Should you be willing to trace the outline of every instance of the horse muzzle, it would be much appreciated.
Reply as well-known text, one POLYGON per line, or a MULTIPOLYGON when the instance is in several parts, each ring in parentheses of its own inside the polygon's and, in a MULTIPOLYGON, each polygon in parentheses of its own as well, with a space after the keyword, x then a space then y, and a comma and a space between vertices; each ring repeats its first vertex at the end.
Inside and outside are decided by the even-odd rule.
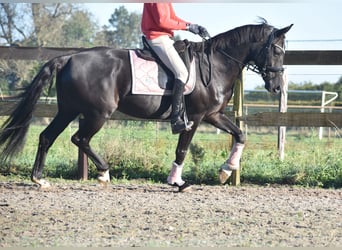
POLYGON ((280 87, 283 82, 283 77, 282 77, 284 70, 284 68, 282 67, 277 67, 267 66, 263 72, 262 73, 262 77, 265 83, 265 87, 270 93, 275 94, 279 93, 280 91, 280 87))
POLYGON ((281 76, 276 76, 274 77, 265 77, 263 78, 265 83, 265 89, 269 91, 269 92, 273 94, 277 94, 279 93, 281 89, 280 87, 282 83, 283 80, 281 76))
POLYGON ((280 86, 272 87, 272 83, 271 85, 269 82, 266 82, 265 87, 266 90, 272 94, 278 94, 280 91, 280 86))

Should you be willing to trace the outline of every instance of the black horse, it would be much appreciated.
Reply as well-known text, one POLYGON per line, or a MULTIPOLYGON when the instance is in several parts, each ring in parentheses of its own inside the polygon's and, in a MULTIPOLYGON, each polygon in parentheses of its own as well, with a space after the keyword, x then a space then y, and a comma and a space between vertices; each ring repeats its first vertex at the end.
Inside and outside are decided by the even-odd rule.
MULTIPOLYGON (((8 160, 22 149, 25 136, 29 127, 35 106, 43 90, 47 85, 51 88, 55 71, 58 106, 58 111, 52 122, 48 126, 40 135, 38 148, 31 178, 33 182, 37 183, 42 187, 46 187, 50 184, 41 178, 48 150, 62 131, 76 118, 81 115, 84 119, 82 125, 71 139, 95 164, 99 172, 99 181, 109 182, 109 175, 108 166, 101 157, 94 152, 90 146, 90 140, 101 128, 116 110, 134 117, 148 119, 169 120, 171 109, 171 96, 141 95, 132 95, 132 84, 129 51, 125 49, 99 48, 93 48, 73 54, 56 57, 47 62, 33 80, 20 95, 21 99, 12 113, 2 127, 0 135, 0 144, 3 148, 2 159, 8 160)), ((241 130, 224 114, 224 110, 233 93, 234 82, 241 73, 242 69, 247 66, 261 75, 265 83, 265 88, 270 92, 275 93, 279 91, 282 80, 285 34, 293 25, 279 29, 265 23, 257 25, 246 25, 217 35, 203 42, 190 42, 194 54, 197 76, 196 85, 192 93, 185 97, 186 110, 190 121, 195 121, 191 131, 185 131, 180 134, 176 151, 176 157, 170 175, 177 175, 180 180, 184 159, 191 141, 200 123, 204 121, 232 135, 235 141, 230 157, 222 167, 220 176, 221 182, 225 182, 233 170, 238 168, 245 139, 241 130), (206 74, 208 81, 203 79, 206 74)))

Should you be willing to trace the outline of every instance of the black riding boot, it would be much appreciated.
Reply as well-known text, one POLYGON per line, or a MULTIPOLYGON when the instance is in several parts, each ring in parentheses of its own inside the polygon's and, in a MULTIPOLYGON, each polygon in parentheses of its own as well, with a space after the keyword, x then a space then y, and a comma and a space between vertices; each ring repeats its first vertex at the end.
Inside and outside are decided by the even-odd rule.
POLYGON ((185 130, 190 130, 193 124, 192 120, 187 123, 181 119, 182 106, 183 102, 184 83, 178 79, 176 79, 174 83, 172 94, 172 106, 171 121, 171 125, 172 133, 175 134, 180 133, 185 130))

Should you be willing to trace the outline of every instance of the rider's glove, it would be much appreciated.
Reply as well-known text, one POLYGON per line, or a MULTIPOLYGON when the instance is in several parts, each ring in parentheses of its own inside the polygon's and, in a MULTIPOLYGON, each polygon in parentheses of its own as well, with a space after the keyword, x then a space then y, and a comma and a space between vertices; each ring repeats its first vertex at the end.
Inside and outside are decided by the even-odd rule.
POLYGON ((207 30, 203 27, 199 25, 195 24, 189 24, 191 23, 187 24, 187 30, 197 35, 199 35, 204 38, 206 37, 210 37, 210 36, 207 30))

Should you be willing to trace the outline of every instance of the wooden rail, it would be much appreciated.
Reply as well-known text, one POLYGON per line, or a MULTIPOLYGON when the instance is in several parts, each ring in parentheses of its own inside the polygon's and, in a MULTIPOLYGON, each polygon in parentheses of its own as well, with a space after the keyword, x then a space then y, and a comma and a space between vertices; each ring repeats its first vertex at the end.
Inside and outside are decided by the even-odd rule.
MULTIPOLYGON (((342 128, 342 112, 330 113, 308 112, 289 112, 285 113, 273 112, 259 112, 261 113, 249 114, 251 115, 237 117, 237 121, 242 122, 250 126, 277 126, 300 127, 335 127, 342 128)), ((34 117, 54 117, 57 112, 57 105, 53 104, 43 103, 38 103, 34 112, 34 117)), ((5 116, 10 115, 12 111, 16 104, 16 101, 0 101, 0 116, 5 116)), ((129 116, 118 111, 115 111, 111 117, 111 120, 142 120, 142 119, 129 116)))
MULTIPOLYGON (((57 112, 57 104, 52 104, 40 102, 36 105, 33 115, 36 117, 50 117, 50 118, 55 116, 57 112)), ((12 101, 0 101, 0 116, 7 116, 11 114, 11 112, 14 108, 17 103, 18 102, 12 101)), ((137 120, 141 121, 142 119, 137 118, 126 115, 118 111, 117 111, 112 115, 111 119, 114 120, 137 120)))
MULTIPOLYGON (((0 59, 27 60, 47 60, 57 56, 74 53, 83 50, 87 48, 66 48, 44 47, 38 47, 0 46, 0 59)), ((323 51, 313 50, 290 50, 286 52, 284 63, 286 65, 342 65, 342 50, 327 50, 323 51)))
POLYGON ((273 112, 264 112, 236 118, 242 121, 246 124, 250 126, 274 126, 297 127, 329 127, 342 128, 342 113, 330 113, 300 112, 289 112, 285 113, 273 112))
POLYGON ((79 48, 65 48, 43 47, 34 47, 4 46, 0 46, 0 59, 10 60, 38 60, 42 61, 46 60, 62 55, 74 53, 83 50, 79 48))
POLYGON ((322 51, 314 50, 310 51, 306 50, 305 51, 301 51, 297 50, 299 51, 286 51, 284 62, 285 65, 342 65, 342 51, 338 50, 328 50, 322 51))

